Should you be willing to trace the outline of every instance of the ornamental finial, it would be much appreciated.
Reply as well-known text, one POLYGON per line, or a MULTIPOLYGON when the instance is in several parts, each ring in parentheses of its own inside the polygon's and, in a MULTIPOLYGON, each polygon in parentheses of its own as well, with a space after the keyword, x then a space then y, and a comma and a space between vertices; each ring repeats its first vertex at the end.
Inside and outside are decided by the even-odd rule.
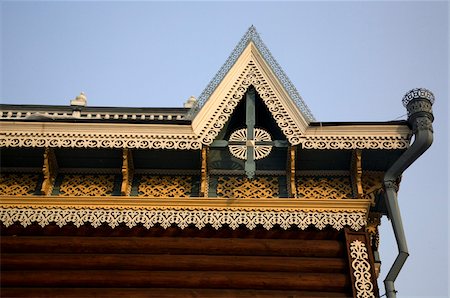
POLYGON ((194 96, 190 96, 184 104, 184 108, 191 108, 195 106, 197 102, 197 100, 194 96))
POLYGON ((70 101, 71 106, 75 106, 84 107, 87 105, 87 99, 84 93, 85 92, 81 92, 75 99, 70 101))
POLYGON ((433 94, 430 90, 423 88, 417 88, 413 89, 406 93, 402 100, 403 104, 407 108, 408 121, 412 126, 414 132, 418 129, 428 129, 433 131, 432 124, 434 118, 432 108, 435 98, 433 94))

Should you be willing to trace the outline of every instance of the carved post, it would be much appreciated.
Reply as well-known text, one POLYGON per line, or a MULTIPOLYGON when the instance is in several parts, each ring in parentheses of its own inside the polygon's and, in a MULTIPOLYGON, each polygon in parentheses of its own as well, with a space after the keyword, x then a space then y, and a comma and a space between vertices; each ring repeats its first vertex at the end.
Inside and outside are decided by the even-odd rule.
POLYGON ((123 158, 122 175, 121 194, 124 196, 129 196, 131 192, 133 178, 134 172, 134 166, 133 162, 132 153, 130 149, 125 148, 124 150, 123 148, 123 158))
POLYGON ((295 174, 296 168, 295 170, 296 154, 296 147, 289 147, 288 162, 289 169, 288 170, 288 188, 289 196, 295 198, 297 197, 297 193, 295 179, 295 174))
POLYGON ((44 179, 41 190, 42 193, 47 196, 50 196, 53 190, 55 180, 57 175, 58 167, 56 157, 52 148, 51 148, 46 147, 44 153, 44 162, 42 172, 43 170, 44 179))
POLYGON ((377 285, 375 270, 374 260, 367 233, 363 231, 358 232, 352 231, 347 228, 345 230, 346 245, 351 279, 352 283, 353 297, 374 297, 372 298, 379 297, 379 291, 377 285))
POLYGON ((368 218, 366 229, 367 234, 368 233, 370 244, 374 253, 374 262, 375 260, 374 266, 376 277, 378 278, 380 270, 381 263, 377 258, 376 256, 378 253, 379 244, 380 240, 378 227, 381 223, 381 218, 382 214, 378 212, 370 212, 368 218))
POLYGON ((362 151, 359 149, 355 149, 357 150, 353 150, 351 162, 351 176, 353 192, 354 197, 359 198, 363 197, 362 178, 362 151))
POLYGON ((208 147, 204 146, 202 149, 201 154, 201 177, 200 192, 200 196, 207 197, 208 195, 208 183, 207 164, 207 153, 208 147))

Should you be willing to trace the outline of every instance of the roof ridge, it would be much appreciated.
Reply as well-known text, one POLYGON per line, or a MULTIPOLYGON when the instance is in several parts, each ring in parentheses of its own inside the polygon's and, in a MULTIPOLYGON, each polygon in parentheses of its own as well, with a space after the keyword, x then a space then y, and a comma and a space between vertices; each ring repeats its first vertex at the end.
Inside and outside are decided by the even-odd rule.
POLYGON ((203 91, 198 98, 197 103, 188 114, 188 118, 194 117, 197 113, 206 102, 217 87, 235 63, 249 43, 253 41, 258 50, 266 62, 270 67, 290 97, 296 104, 305 118, 309 121, 316 121, 312 113, 302 98, 293 84, 278 63, 262 40, 254 25, 251 25, 230 54, 225 62, 203 91))

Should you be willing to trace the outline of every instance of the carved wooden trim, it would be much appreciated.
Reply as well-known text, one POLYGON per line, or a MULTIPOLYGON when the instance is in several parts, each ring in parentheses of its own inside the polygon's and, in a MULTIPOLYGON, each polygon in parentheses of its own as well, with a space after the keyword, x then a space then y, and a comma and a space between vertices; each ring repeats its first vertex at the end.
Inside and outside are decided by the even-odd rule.
POLYGON ((345 231, 346 245, 351 279, 352 283, 353 297, 358 298, 362 298, 379 297, 379 292, 378 290, 373 256, 367 233, 363 231, 358 232, 350 230, 346 228, 345 231))
POLYGON ((201 177, 200 192, 199 196, 207 197, 208 195, 208 189, 209 181, 208 183, 207 163, 207 157, 208 147, 204 146, 202 149, 201 154, 201 177))
POLYGON ((47 196, 50 196, 53 190, 54 185, 58 170, 58 166, 56 157, 53 148, 50 148, 46 147, 44 153, 44 162, 42 170, 44 177, 41 190, 42 193, 47 196))
POLYGON ((360 149, 356 149, 352 151, 351 168, 351 177, 353 192, 353 196, 357 198, 359 198, 363 195, 362 180, 362 152, 360 149))
MULTIPOLYGON (((295 119, 285 105, 276 95, 272 87, 269 83, 270 80, 264 76, 263 71, 257 66, 255 57, 251 57, 248 61, 246 66, 242 69, 241 74, 234 83, 227 94, 217 102, 217 108, 207 121, 203 124, 199 135, 202 143, 208 145, 212 143, 232 114, 235 108, 242 99, 249 86, 253 85, 261 98, 273 116, 276 122, 283 133, 291 144, 295 145, 300 143, 300 138, 305 127, 300 127, 295 119)), ((202 114, 201 112, 197 116, 202 114)))
MULTIPOLYGON (((60 123, 26 122, 17 121, 11 122, 2 121, 2 132, 0 132, 0 147, 65 148, 120 148, 195 150, 201 149, 201 136, 194 132, 192 126, 141 124, 142 125, 124 124, 60 123)), ((345 126, 308 127, 295 143, 301 143, 302 149, 383 149, 387 150, 406 149, 409 145, 410 129, 405 125, 349 125, 345 126)), ((201 134, 205 136, 211 134, 211 139, 215 139, 215 129, 205 128, 201 134)), ((286 115, 281 113, 277 117, 282 118, 286 115)), ((219 115, 208 115, 204 117, 214 117, 219 115)), ((279 105, 273 105, 275 110, 279 105)), ((290 129, 288 125, 285 129, 290 129)))
POLYGON ((134 172, 134 165, 133 160, 132 153, 130 149, 125 148, 124 150, 123 148, 123 157, 122 175, 121 194, 124 196, 129 196, 131 192, 133 178, 134 172))
POLYGON ((8 208, 0 207, 0 221, 7 227, 17 222, 25 227, 33 223, 37 223, 43 227, 52 223, 59 226, 72 225, 79 227, 86 224, 90 224, 94 227, 98 227, 103 224, 108 224, 112 229, 123 223, 130 228, 141 225, 147 228, 159 225, 165 228, 175 225, 182 229, 190 225, 196 226, 199 230, 208 224, 217 229, 226 226, 235 229, 241 226, 251 230, 260 225, 269 230, 277 225, 284 229, 295 227, 303 230, 309 227, 314 227, 321 230, 328 226, 337 230, 347 227, 357 230, 365 224, 365 214, 361 212, 348 213, 340 212, 298 211, 294 210, 282 212, 242 210, 238 209, 190 208, 173 209, 164 207, 151 209, 143 208, 131 210, 122 208, 113 207, 109 209, 89 209, 61 208, 57 207, 51 208, 42 207, 36 208, 24 208, 16 207, 8 208))
POLYGON ((365 229, 368 234, 371 246, 373 251, 377 251, 379 246, 379 242, 380 240, 378 227, 381 223, 381 218, 382 214, 378 212, 370 212, 369 215, 367 225, 365 229))

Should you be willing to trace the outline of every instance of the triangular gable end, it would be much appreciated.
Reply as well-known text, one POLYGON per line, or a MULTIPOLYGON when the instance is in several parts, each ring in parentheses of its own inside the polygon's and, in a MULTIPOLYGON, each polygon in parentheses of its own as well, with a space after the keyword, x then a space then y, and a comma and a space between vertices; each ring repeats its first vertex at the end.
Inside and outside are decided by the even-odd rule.
POLYGON ((309 123, 315 120, 310 111, 291 82, 287 77, 264 44, 253 26, 251 26, 222 67, 200 96, 197 105, 191 110, 190 115, 193 119, 192 123, 195 134, 199 136, 201 143, 207 145, 211 144, 231 115, 250 85, 253 85, 291 145, 296 145, 300 143, 300 139, 309 123))

